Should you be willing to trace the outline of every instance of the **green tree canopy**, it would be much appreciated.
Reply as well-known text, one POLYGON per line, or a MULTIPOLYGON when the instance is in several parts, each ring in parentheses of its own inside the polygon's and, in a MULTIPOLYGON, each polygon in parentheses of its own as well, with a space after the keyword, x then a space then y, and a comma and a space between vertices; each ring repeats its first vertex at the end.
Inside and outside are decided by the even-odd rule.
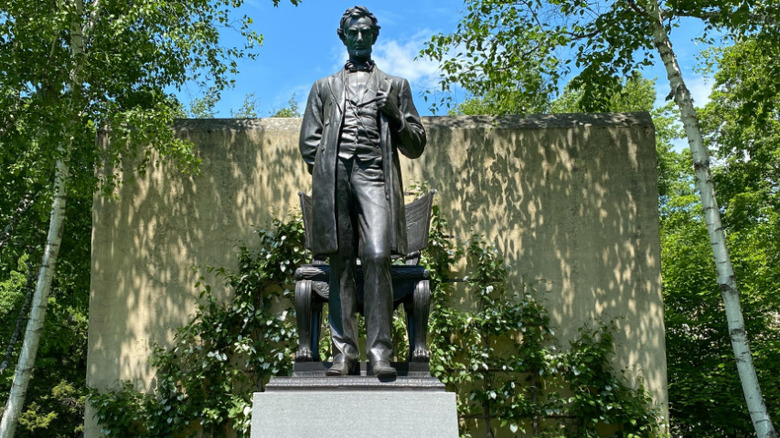
MULTIPOLYGON (((763 89, 762 84, 774 80, 768 76, 773 62, 766 57, 773 49, 750 37, 731 47, 720 49, 712 53, 719 68, 715 76, 716 84, 710 101, 701 112, 703 128, 718 163, 713 170, 713 178, 724 210, 723 219, 742 296, 746 327, 751 336, 751 346, 758 365, 757 372, 771 415, 776 419, 780 414, 779 394, 780 328, 777 318, 780 292, 780 227, 778 193, 779 121, 776 94, 769 100, 755 100, 754 90, 763 89)), ((723 311, 714 280, 717 274, 711 259, 700 205, 696 201, 692 180, 681 172, 666 203, 661 205, 662 257, 666 316, 669 375, 670 413, 673 433, 688 436, 752 436, 747 418, 732 413, 745 410, 744 401, 733 396, 740 388, 727 341, 727 327, 721 322, 723 311)), ((690 166, 690 154, 684 164, 690 166)))
POLYGON ((454 33, 434 36, 423 53, 444 63, 442 86, 446 91, 456 84, 501 110, 512 109, 512 102, 501 102, 504 95, 518 103, 512 111, 522 113, 526 102, 533 102, 536 95, 543 100, 558 88, 562 79, 571 76, 570 88, 581 93, 579 106, 587 111, 604 111, 610 104, 609 99, 633 71, 654 61, 655 54, 665 67, 671 90, 669 96, 677 104, 690 149, 695 184, 700 196, 703 217, 715 261, 717 276, 716 282, 722 295, 730 340, 749 414, 757 436, 776 437, 775 431, 763 399, 749 344, 740 301, 739 286, 729 252, 720 209, 715 196, 709 153, 704 144, 702 129, 688 89, 683 79, 669 35, 682 17, 701 19, 705 26, 703 42, 711 42, 711 32, 716 31, 735 41, 754 39, 770 57, 762 70, 770 74, 764 88, 756 83, 751 86, 731 88, 744 100, 737 108, 742 117, 754 117, 759 120, 771 111, 772 103, 762 104, 777 94, 778 54, 780 50, 780 4, 762 0, 705 2, 694 0, 665 1, 639 0, 592 2, 577 0, 533 0, 521 2, 502 0, 466 0, 466 12, 454 33))
MULTIPOLYGON (((0 8, 0 163, 0 184, 5 194, 0 203, 0 284, 20 284, 7 281, 17 269, 17 262, 26 256, 34 270, 40 268, 25 339, 20 355, 17 371, 0 430, 3 436, 12 436, 33 366, 46 364, 35 360, 47 305, 56 316, 74 315, 80 345, 84 345, 85 283, 62 274, 70 270, 60 263, 58 277, 53 277, 60 250, 69 255, 70 248, 80 248, 79 259, 66 261, 84 273, 88 272, 89 233, 82 230, 83 218, 88 225, 91 197, 100 182, 109 191, 117 181, 110 170, 128 157, 142 172, 153 156, 176 161, 185 169, 194 170, 198 165, 187 144, 173 135, 172 122, 182 109, 172 91, 190 81, 219 91, 231 85, 239 57, 255 57, 262 38, 252 29, 250 17, 235 17, 232 10, 242 5, 243 0, 191 0, 168 2, 153 0, 124 1, 112 0, 7 0, 0 8), (241 47, 226 46, 221 38, 221 31, 236 31, 246 39, 241 47), (107 145, 95 145, 98 128, 105 129, 112 139, 107 145), (94 169, 103 166, 105 178, 99 182, 94 169), (49 297, 52 283, 61 293, 49 297), (81 293, 76 300, 63 298, 75 292, 81 293), (66 200, 74 204, 69 211, 66 200)), ((28 429, 43 427, 40 422, 27 421, 28 429)), ((22 300, 17 297, 10 306, 17 312, 22 300)), ((55 366, 80 366, 72 363, 59 363, 55 366)), ((58 394, 69 393, 61 387, 58 394)))

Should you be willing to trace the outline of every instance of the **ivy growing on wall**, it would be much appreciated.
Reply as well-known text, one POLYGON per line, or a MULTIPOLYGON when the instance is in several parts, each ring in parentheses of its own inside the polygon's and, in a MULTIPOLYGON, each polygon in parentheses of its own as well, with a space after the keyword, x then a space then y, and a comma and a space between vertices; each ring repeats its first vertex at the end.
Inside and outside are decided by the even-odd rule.
MULTIPOLYGON (((612 344, 611 329, 605 324, 583 329, 566 350, 558 346, 545 308, 534 299, 534 290, 509 284, 505 265, 498 252, 476 235, 464 246, 448 236, 447 224, 435 206, 428 249, 422 261, 429 268, 434 287, 429 337, 432 373, 458 396, 458 412, 462 437, 503 436, 591 437, 600 436, 634 437, 657 436, 659 431, 657 415, 645 390, 628 388, 611 367, 612 344), (465 256, 467 276, 454 278, 454 266, 465 256), (452 301, 456 289, 459 303, 452 301)), ((241 248, 237 270, 212 269, 235 294, 229 302, 217 298, 210 285, 200 281, 201 302, 192 321, 177 331, 172 349, 156 348, 151 362, 157 371, 153 393, 139 393, 129 381, 119 390, 104 392, 92 390, 89 398, 106 435, 150 437, 191 436, 202 433, 208 436, 248 436, 251 413, 251 393, 262 389, 272 375, 290 375, 296 338, 293 310, 293 271, 308 259, 303 249, 303 225, 299 217, 286 222, 275 220, 270 228, 259 231, 260 243, 257 249, 241 248)), ((397 357, 405 357, 406 343, 402 318, 396 318, 397 357)))
POLYGON ((234 431, 237 436, 248 436, 251 414, 251 393, 262 389, 271 376, 291 373, 293 347, 297 341, 292 310, 292 272, 304 261, 302 220, 297 218, 286 222, 275 220, 270 228, 259 231, 260 243, 257 249, 240 248, 238 270, 208 269, 226 281, 224 285, 235 293, 230 301, 218 299, 211 286, 201 279, 197 286, 201 289, 200 304, 192 321, 177 331, 173 347, 168 349, 157 346, 152 356, 152 364, 156 369, 155 388, 148 395, 137 391, 129 381, 121 389, 102 393, 93 389, 89 397, 102 429, 109 436, 164 437, 196 435, 200 430, 208 436, 228 436, 234 431))
POLYGON ((449 239, 447 224, 435 207, 428 250, 424 259, 435 283, 429 339, 432 351, 431 370, 458 398, 458 413, 463 437, 519 436, 570 437, 593 437, 600 436, 633 437, 657 436, 661 434, 658 415, 647 392, 642 388, 632 389, 614 372, 611 362, 613 351, 612 327, 599 321, 594 327, 582 327, 567 349, 562 349, 556 341, 547 311, 535 298, 535 292, 525 284, 515 285, 507 282, 507 268, 498 251, 478 236, 473 236, 464 247, 449 239), (452 276, 455 264, 465 256, 467 276, 458 279, 452 276), (451 300, 452 296, 465 297, 458 305, 451 300))

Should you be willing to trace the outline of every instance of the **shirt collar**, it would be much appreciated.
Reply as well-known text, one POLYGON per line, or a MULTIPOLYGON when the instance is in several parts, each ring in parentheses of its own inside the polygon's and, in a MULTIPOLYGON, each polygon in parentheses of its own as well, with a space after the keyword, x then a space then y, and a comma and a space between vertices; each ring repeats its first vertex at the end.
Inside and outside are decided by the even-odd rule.
POLYGON ((344 69, 351 73, 353 72, 362 71, 370 72, 374 69, 375 64, 373 60, 369 60, 365 63, 356 64, 350 60, 346 62, 344 69))

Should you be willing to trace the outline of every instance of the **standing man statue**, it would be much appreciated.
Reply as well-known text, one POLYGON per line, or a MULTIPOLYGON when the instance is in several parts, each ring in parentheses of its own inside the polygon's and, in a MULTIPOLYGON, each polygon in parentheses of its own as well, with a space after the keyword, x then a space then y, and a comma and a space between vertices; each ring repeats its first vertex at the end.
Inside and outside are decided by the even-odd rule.
POLYGON ((392 354, 391 331, 393 294, 390 270, 392 254, 404 254, 406 250, 406 229, 399 152, 410 158, 418 158, 424 150, 426 136, 412 98, 408 82, 404 79, 388 75, 377 68, 371 58, 372 47, 380 33, 376 17, 363 6, 347 9, 342 17, 337 32, 348 51, 349 60, 341 71, 315 82, 308 97, 300 135, 300 150, 312 176, 312 250, 315 254, 328 255, 330 263, 329 298, 329 320, 332 338, 334 360, 326 375, 332 376, 354 374, 358 372, 356 259, 360 257, 364 279, 364 312, 367 328, 366 349, 374 374, 382 379, 396 377, 396 371, 389 362, 392 354))

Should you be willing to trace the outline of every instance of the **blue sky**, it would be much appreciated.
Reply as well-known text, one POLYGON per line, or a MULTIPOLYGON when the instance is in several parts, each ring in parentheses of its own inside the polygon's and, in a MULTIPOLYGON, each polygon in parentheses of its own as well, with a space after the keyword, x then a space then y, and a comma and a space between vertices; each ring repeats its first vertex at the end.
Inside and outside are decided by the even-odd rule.
MULTIPOLYGON (((304 102, 313 81, 337 71, 346 59, 346 50, 336 34, 339 20, 344 11, 355 3, 325 0, 304 0, 297 7, 283 2, 275 8, 270 0, 248 0, 238 12, 254 19, 254 28, 264 36, 264 42, 255 61, 241 61, 235 88, 225 91, 216 109, 216 117, 230 117, 230 110, 239 108, 249 93, 254 93, 260 116, 264 117, 285 106, 293 93, 298 102, 304 102)), ((464 8, 462 0, 365 0, 359 3, 369 8, 377 17, 382 28, 372 56, 383 71, 409 79, 418 109, 422 115, 431 115, 430 109, 420 96, 424 90, 436 90, 439 68, 433 61, 415 58, 425 42, 435 33, 453 31, 464 8)), ((705 104, 711 83, 694 70, 699 49, 692 39, 701 34, 701 26, 694 21, 682 23, 672 34, 673 42, 685 79, 697 105, 705 104)), ((657 93, 660 103, 669 90, 665 72, 659 61, 656 66, 643 72, 647 78, 657 77, 657 93)), ((185 103, 202 95, 202 91, 194 87, 186 87, 178 93, 185 103)), ((240 44, 241 40, 229 32, 224 32, 225 44, 240 44)))

